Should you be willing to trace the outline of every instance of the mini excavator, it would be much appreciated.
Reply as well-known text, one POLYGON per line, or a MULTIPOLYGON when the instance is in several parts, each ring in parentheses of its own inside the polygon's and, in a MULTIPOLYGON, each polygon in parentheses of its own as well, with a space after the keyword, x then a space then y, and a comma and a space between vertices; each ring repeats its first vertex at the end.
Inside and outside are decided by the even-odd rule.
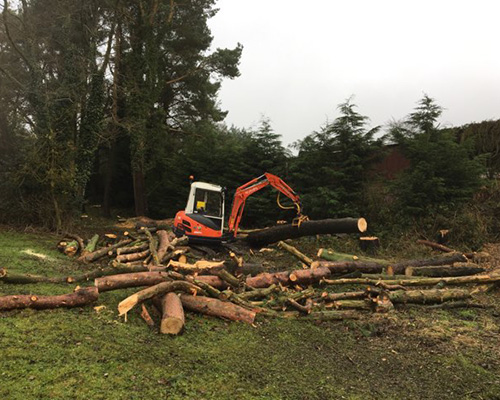
POLYGON ((249 196, 269 185, 278 190, 278 197, 277 202, 281 209, 296 209, 297 215, 293 221, 293 225, 298 225, 308 217, 303 216, 300 199, 293 189, 277 176, 269 173, 265 173, 237 188, 234 197, 227 228, 224 226, 225 216, 225 199, 226 189, 220 186, 203 182, 192 182, 185 210, 177 212, 174 222, 174 231, 177 236, 186 235, 191 243, 217 244, 233 240, 237 234, 239 225, 243 212, 246 200, 249 196), (293 206, 286 207, 281 204, 279 200, 280 193, 288 197, 293 202, 293 206))

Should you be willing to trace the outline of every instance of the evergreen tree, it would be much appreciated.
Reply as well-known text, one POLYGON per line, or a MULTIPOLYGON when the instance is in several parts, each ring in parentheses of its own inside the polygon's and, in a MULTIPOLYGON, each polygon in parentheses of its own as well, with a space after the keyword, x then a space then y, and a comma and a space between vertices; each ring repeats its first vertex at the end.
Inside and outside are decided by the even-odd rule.
POLYGON ((395 183, 393 191, 399 200, 398 208, 401 213, 416 216, 422 216, 429 215, 435 212, 445 212, 455 210, 457 206, 470 199, 480 186, 481 182, 481 174, 484 170, 482 160, 473 156, 472 142, 459 143, 453 131, 440 129, 437 121, 442 112, 442 108, 431 98, 426 95, 419 102, 414 112, 403 122, 393 126, 390 133, 394 141, 401 145, 405 154, 411 162, 410 166, 398 179, 395 183))
POLYGON ((359 214, 363 203, 363 187, 367 174, 369 164, 373 161, 377 150, 381 145, 381 140, 375 140, 374 136, 380 128, 367 129, 368 117, 360 115, 355 109, 356 105, 350 99, 338 106, 341 115, 331 123, 326 124, 321 130, 310 135, 295 145, 298 150, 298 154, 293 164, 293 180, 295 185, 300 188, 307 213, 312 217, 317 218, 355 216, 359 214))

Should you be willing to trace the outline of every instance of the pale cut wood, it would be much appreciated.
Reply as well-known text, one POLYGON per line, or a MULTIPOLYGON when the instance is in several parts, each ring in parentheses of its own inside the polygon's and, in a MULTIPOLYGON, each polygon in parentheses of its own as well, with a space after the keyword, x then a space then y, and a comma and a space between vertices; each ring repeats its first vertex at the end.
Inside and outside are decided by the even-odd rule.
POLYGON ((174 281, 172 282, 163 282, 147 288, 128 297, 119 303, 118 307, 119 315, 123 315, 132 309, 136 305, 144 301, 159 295, 175 291, 184 291, 188 293, 205 293, 202 289, 195 285, 185 281, 174 281))
POLYGON ((161 300, 162 310, 162 318, 160 328, 160 333, 167 334, 176 335, 180 333, 184 327, 185 321, 185 317, 183 308, 182 303, 178 295, 171 292, 164 295, 161 300))
POLYGON ((197 261, 195 264, 183 263, 178 261, 170 260, 168 266, 172 268, 177 271, 181 271, 187 273, 208 273, 220 270, 224 268, 224 261, 217 261, 217 262, 201 260, 197 261))

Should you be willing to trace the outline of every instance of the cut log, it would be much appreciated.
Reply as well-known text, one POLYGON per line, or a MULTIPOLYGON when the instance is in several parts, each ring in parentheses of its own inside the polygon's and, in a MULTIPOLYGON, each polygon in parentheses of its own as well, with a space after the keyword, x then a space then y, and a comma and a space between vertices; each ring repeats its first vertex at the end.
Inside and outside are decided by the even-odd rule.
POLYGON ((69 242, 65 245, 63 250, 64 254, 70 257, 74 257, 78 252, 80 250, 78 246, 78 242, 75 240, 69 242))
POLYGON ((111 246, 103 248, 93 252, 86 254, 82 254, 78 259, 78 261, 83 261, 81 262, 89 263, 95 261, 100 258, 105 256, 108 255, 108 251, 120 248, 132 242, 132 239, 125 239, 111 246))
POLYGON ((102 292, 125 288, 145 286, 152 286, 159 283, 172 280, 166 272, 156 271, 152 272, 143 272, 119 274, 95 279, 95 286, 98 288, 99 292, 102 292))
POLYGON ((471 294, 468 290, 458 289, 435 289, 433 290, 404 290, 392 291, 387 293, 392 303, 397 304, 406 303, 429 304, 442 303, 446 301, 464 300, 470 298, 471 294))
POLYGON ((375 263, 381 265, 386 266, 390 264, 390 262, 386 260, 368 257, 360 255, 354 255, 342 253, 335 252, 331 250, 323 249, 319 249, 317 256, 326 260, 333 261, 355 261, 369 263, 375 263))
POLYGON ((128 297, 119 303, 118 307, 119 315, 123 315, 132 309, 136 305, 144 301, 156 296, 170 292, 177 291, 184 291, 190 293, 194 292, 203 293, 202 289, 197 286, 185 281, 174 281, 172 282, 163 282, 147 288, 128 297))
POLYGON ((312 265, 313 260, 301 252, 293 246, 290 245, 282 241, 278 242, 278 246, 290 253, 306 264, 308 266, 312 265))
POLYGON ((168 334, 175 335, 179 334, 182 330, 184 326, 185 322, 185 318, 182 303, 178 295, 171 292, 166 294, 161 298, 162 312, 162 317, 160 327, 160 332, 164 334, 168 334))
POLYGON ((463 263, 469 265, 449 266, 434 266, 412 267, 407 267, 405 270, 405 276, 414 276, 437 277, 451 277, 473 275, 480 273, 484 273, 486 269, 475 264, 463 263))
POLYGON ((183 263, 178 261, 171 260, 168 265, 170 267, 177 271, 180 271, 186 273, 212 273, 220 270, 224 268, 224 261, 216 262, 201 260, 198 261, 194 264, 183 263))
POLYGON ((99 239, 99 235, 98 234, 94 234, 87 244, 87 245, 83 251, 82 250, 82 255, 86 255, 87 254, 92 253, 96 250, 99 239))
MULTIPOLYGON (((439 283, 450 285, 473 284, 480 284, 500 282, 500 272, 497 270, 488 274, 457 277, 429 278, 385 280, 383 282, 388 285, 415 286, 433 286, 439 283)), ((355 278, 351 279, 323 279, 323 283, 330 285, 358 284, 369 285, 375 285, 380 281, 376 279, 364 278, 355 278)))
POLYGON ((163 258, 167 252, 168 248, 170 244, 167 231, 163 230, 158 230, 160 231, 157 231, 158 242, 158 246, 157 255, 160 262, 162 262, 163 258))
POLYGON ((400 274, 404 273, 406 267, 434 266, 444 265, 448 265, 457 262, 466 262, 467 258, 463 254, 459 253, 454 253, 444 256, 419 260, 408 260, 393 264, 387 267, 387 272, 389 275, 400 274))
POLYGON ((320 268, 329 268, 332 274, 343 274, 358 271, 364 273, 382 273, 384 270, 384 265, 377 263, 372 262, 352 261, 314 261, 311 266, 311 269, 320 268))
POLYGON ((220 300, 207 297, 182 294, 180 294, 180 297, 182 304, 186 309, 204 314, 236 321, 241 321, 250 324, 254 323, 256 312, 244 308, 230 302, 225 302, 220 300))
POLYGON ((288 311, 289 312, 277 313, 273 315, 278 318, 293 319, 306 320, 329 321, 335 320, 354 319, 359 319, 360 316, 361 315, 354 311, 316 311, 306 315, 300 312, 288 311))
POLYGON ((149 244, 149 248, 151 256, 151 263, 155 266, 156 266, 160 265, 160 261, 157 254, 158 242, 157 240, 151 233, 147 228, 145 231, 147 238, 148 236, 149 244))
POLYGON ((7 310, 28 308, 39 309, 68 308, 85 306, 94 302, 98 299, 98 291, 96 287, 80 288, 69 294, 50 296, 28 295, 20 295, 0 296, 0 311, 7 310))
POLYGON ((306 236, 312 236, 320 234, 353 233, 365 232, 367 228, 367 224, 365 218, 346 218, 342 219, 327 219, 315 221, 306 221, 301 223, 299 227, 291 224, 277 226, 249 233, 245 240, 255 246, 260 246, 285 240, 306 236))
POLYGON ((329 293, 326 292, 322 293, 321 298, 323 300, 333 301, 346 300, 362 299, 366 297, 366 291, 355 291, 353 292, 329 293))
POLYGON ((125 254, 121 254, 116 257, 116 262, 123 263, 131 262, 136 261, 142 260, 146 258, 150 255, 149 244, 146 250, 140 252, 125 254))
POLYGON ((134 246, 117 248, 116 252, 117 256, 128 254, 141 252, 146 250, 149 249, 149 243, 142 243, 134 246))
POLYGON ((438 250, 445 253, 452 253, 456 251, 454 250, 441 244, 427 240, 417 240, 417 243, 420 244, 430 247, 435 250, 438 250))
POLYGON ((274 284, 277 285, 282 285, 287 286, 290 282, 289 278, 290 272, 288 271, 281 271, 283 272, 269 273, 265 273, 259 274, 253 277, 246 278, 246 285, 253 288, 265 288, 270 286, 274 284))

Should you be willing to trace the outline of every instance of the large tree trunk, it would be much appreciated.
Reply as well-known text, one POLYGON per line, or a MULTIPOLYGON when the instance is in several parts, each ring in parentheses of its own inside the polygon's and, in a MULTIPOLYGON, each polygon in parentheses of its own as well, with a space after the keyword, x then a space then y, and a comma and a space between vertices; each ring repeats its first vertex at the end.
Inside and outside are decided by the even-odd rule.
POLYGON ((365 232, 367 228, 367 224, 365 218, 345 218, 341 219, 329 219, 314 221, 306 221, 301 223, 300 226, 294 226, 290 224, 273 227, 249 233, 246 239, 251 245, 259 246, 284 240, 289 239, 320 234, 351 233, 356 233, 365 232))
POLYGON ((180 294, 180 297, 182 304, 186 309, 204 314, 236 321, 242 321, 251 324, 254 322, 256 313, 234 304, 230 302, 226 302, 216 299, 200 296, 193 296, 184 294, 180 294))
POLYGON ((164 295, 161 300, 162 310, 162 317, 160 327, 160 332, 164 334, 170 334, 175 335, 179 334, 182 330, 184 326, 185 320, 184 312, 181 300, 177 294, 171 292, 164 295))
POLYGON ((7 310, 28 308, 39 309, 50 309, 63 307, 67 308, 83 306, 95 302, 98 298, 98 291, 96 287, 89 287, 77 290, 74 292, 69 294, 50 296, 26 295, 13 295, 0 297, 0 310, 7 310))
POLYGON ((133 184, 134 192, 135 210, 136 216, 146 216, 148 212, 146 192, 146 187, 144 174, 142 170, 140 171, 133 171, 133 184))

